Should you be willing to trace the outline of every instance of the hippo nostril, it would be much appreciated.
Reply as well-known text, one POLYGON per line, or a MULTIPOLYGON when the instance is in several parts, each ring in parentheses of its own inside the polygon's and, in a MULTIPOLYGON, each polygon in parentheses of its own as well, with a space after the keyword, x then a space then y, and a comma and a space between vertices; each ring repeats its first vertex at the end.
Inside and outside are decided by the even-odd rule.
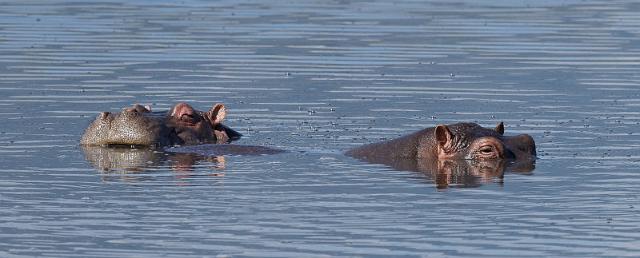
POLYGON ((504 157, 508 159, 515 159, 516 157, 516 155, 510 150, 506 149, 504 153, 504 157))
POLYGON ((134 113, 136 112, 135 109, 131 108, 125 108, 121 111, 124 111, 121 113, 134 113))
POLYGON ((110 114, 110 112, 101 112, 100 115, 100 119, 106 119, 110 114))

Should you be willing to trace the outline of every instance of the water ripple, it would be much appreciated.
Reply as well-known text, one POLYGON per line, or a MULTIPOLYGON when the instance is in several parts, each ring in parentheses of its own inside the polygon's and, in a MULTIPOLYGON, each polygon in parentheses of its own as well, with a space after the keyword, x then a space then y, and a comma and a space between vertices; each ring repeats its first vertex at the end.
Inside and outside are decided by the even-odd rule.
POLYGON ((140 0, 75 2, 57 0, 3 3, 0 24, 0 154, 0 256, 198 257, 211 255, 264 257, 397 256, 539 257, 544 256, 583 257, 638 256, 638 171, 640 143, 637 136, 640 100, 638 69, 640 54, 635 45, 639 33, 638 5, 631 1, 443 1, 291 2, 269 1, 185 1, 173 3, 140 0), (117 111, 136 102, 162 111, 179 101, 188 101, 201 110, 223 102, 228 108, 226 123, 244 134, 241 144, 276 146, 290 151, 282 155, 249 157, 229 156, 197 160, 188 167, 169 155, 147 160, 134 153, 123 154, 124 168, 104 171, 92 166, 78 146, 78 137, 89 122, 101 111, 117 111), (340 154, 350 147, 403 135, 426 127, 468 120, 488 127, 504 121, 507 134, 527 133, 535 137, 539 155, 534 172, 512 172, 499 179, 451 185, 449 189, 439 189, 430 175, 359 162, 340 154))

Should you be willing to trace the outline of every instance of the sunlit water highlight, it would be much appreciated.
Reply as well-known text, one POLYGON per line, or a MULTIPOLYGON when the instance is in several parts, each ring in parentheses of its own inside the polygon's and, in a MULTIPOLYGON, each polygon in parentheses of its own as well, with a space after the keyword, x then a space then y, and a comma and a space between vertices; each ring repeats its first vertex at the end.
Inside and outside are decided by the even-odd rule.
POLYGON ((0 183, 0 256, 92 257, 149 257, 254 256, 258 257, 379 256, 563 257, 636 256, 640 254, 639 152, 640 60, 640 6, 632 1, 417 1, 178 1, 86 1, 23 1, 0 3, 0 183), (342 155, 343 151, 362 144, 395 137, 432 125, 469 120, 490 127, 503 120, 508 134, 528 133, 537 140, 539 159, 531 173, 508 172, 502 177, 439 189, 428 175, 364 163, 342 155), (85 156, 78 143, 82 131, 100 111, 116 111, 133 103, 149 104, 156 110, 167 109, 178 101, 186 101, 203 110, 220 101, 229 107, 227 124, 246 135, 238 144, 263 145, 289 150, 281 154, 252 156, 234 155, 204 159, 157 153, 118 153, 116 169, 102 169, 85 156))

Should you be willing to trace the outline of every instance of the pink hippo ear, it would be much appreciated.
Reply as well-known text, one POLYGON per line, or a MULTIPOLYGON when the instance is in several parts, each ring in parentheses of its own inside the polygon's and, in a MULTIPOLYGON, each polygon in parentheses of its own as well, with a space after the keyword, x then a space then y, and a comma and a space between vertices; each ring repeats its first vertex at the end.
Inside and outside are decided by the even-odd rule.
POLYGON ((447 149, 448 146, 451 146, 453 135, 449 129, 446 125, 438 125, 435 129, 435 137, 437 141, 439 146, 443 149, 447 149))
POLYGON ((223 104, 217 103, 207 112, 206 113, 207 118, 210 120, 211 124, 215 126, 219 124, 223 121, 226 116, 226 109, 223 104))
POLYGON ((497 132, 501 135, 504 135, 504 126, 503 122, 501 122, 496 126, 495 131, 497 132))

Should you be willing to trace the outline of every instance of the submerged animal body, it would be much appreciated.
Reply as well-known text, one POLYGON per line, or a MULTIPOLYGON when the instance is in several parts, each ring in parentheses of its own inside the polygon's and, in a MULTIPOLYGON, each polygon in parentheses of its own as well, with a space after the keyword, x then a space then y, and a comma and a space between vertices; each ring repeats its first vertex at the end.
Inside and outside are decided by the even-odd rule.
POLYGON ((198 111, 186 103, 179 103, 167 112, 152 112, 148 106, 134 105, 117 113, 101 112, 85 131, 80 141, 80 145, 95 146, 109 146, 120 145, 143 146, 156 146, 189 145, 207 143, 225 143, 240 138, 241 134, 227 127, 221 123, 226 115, 226 110, 223 104, 216 104, 207 112, 198 111))
POLYGON ((468 160, 481 161, 502 160, 533 163, 536 157, 536 149, 534 140, 531 136, 524 134, 513 136, 504 136, 504 126, 501 122, 494 129, 486 128, 474 123, 459 123, 447 125, 440 125, 422 130, 396 139, 366 145, 349 150, 345 154, 372 163, 386 164, 394 167, 399 166, 407 170, 421 171, 428 166, 416 166, 408 169, 406 164, 430 164, 438 161, 449 160, 468 160))

